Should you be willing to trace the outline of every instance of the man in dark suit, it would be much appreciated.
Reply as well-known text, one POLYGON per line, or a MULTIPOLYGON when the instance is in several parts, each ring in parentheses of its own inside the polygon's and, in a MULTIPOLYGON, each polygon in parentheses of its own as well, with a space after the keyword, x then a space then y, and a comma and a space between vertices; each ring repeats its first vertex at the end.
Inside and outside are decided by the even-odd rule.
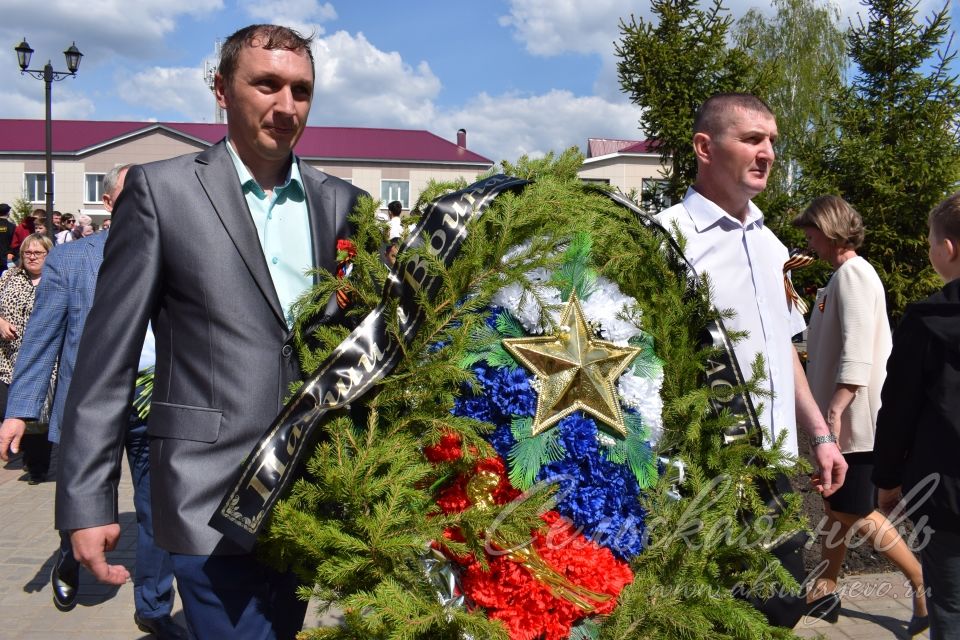
POLYGON ((202 153, 130 168, 109 237, 66 406, 56 500, 56 528, 71 530, 74 555, 101 581, 117 584, 129 578, 124 566, 108 564, 103 551, 113 548, 118 536, 116 490, 121 445, 141 346, 148 321, 153 320, 157 359, 149 425, 153 516, 157 544, 170 551, 188 625, 195 638, 291 638, 301 626, 307 605, 295 598, 296 578, 266 566, 207 525, 236 471, 281 408, 290 383, 302 375, 292 345, 290 306, 314 281, 304 274, 313 267, 335 271, 337 240, 350 235, 346 217, 363 191, 301 163, 292 151, 305 126, 313 94, 314 72, 309 40, 284 27, 253 24, 225 40, 214 86, 218 102, 228 115, 228 138, 202 153))

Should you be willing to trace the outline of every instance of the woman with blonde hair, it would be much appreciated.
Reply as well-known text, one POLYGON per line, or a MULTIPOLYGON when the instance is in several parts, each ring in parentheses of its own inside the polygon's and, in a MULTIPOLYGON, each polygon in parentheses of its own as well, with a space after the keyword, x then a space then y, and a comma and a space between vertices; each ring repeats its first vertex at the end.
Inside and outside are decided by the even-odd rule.
POLYGON ((927 629, 928 621, 921 567, 917 559, 888 519, 876 509, 876 489, 872 483, 874 434, 887 361, 892 345, 883 286, 874 268, 856 252, 864 240, 865 230, 860 215, 844 199, 834 196, 822 196, 815 199, 792 223, 804 231, 809 247, 834 270, 828 284, 818 291, 809 322, 807 377, 813 394, 848 465, 846 480, 841 488, 824 501, 828 527, 822 542, 822 569, 808 595, 809 606, 828 621, 836 621, 840 606, 837 583, 849 540, 860 535, 896 565, 910 581, 914 592, 913 615, 907 630, 912 635, 927 629))
MULTIPOLYGON (((35 293, 46 257, 53 246, 51 240, 45 235, 35 233, 26 237, 20 245, 20 266, 5 271, 0 278, 0 409, 5 413, 8 392, 24 332, 34 307, 35 293)), ((24 465, 27 470, 29 484, 36 484, 44 480, 49 469, 52 444, 47 440, 46 421, 40 420, 31 424, 21 441, 24 465)), ((57 369, 47 385, 53 385, 57 369)))

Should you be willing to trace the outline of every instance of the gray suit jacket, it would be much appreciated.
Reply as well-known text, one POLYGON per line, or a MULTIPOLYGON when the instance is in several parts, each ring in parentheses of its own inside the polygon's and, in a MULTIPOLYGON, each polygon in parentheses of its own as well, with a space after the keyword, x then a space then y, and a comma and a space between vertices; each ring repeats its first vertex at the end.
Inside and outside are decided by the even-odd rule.
MULTIPOLYGON (((130 168, 107 244, 64 413, 61 451, 67 452, 59 464, 56 498, 56 528, 63 530, 107 524, 118 520, 116 495, 122 449, 141 346, 148 321, 152 318, 156 339, 157 363, 149 426, 153 520, 157 544, 172 552, 204 555, 242 552, 207 524, 241 463, 280 410, 289 385, 300 375, 288 328, 234 167, 223 141, 204 152, 130 168)), ((300 168, 307 199, 315 265, 333 272, 336 265, 336 240, 350 235, 346 217, 363 191, 301 163, 300 168)))

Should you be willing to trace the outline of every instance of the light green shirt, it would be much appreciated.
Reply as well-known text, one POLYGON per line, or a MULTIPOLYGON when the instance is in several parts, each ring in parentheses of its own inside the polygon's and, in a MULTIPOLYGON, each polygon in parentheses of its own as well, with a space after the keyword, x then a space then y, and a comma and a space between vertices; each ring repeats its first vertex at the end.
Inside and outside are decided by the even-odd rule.
POLYGON ((286 181, 274 190, 269 198, 238 155, 228 138, 227 148, 236 169, 250 213, 254 222, 272 280, 288 325, 292 326, 293 320, 291 309, 293 302, 313 285, 313 278, 306 273, 314 268, 311 234, 308 217, 308 209, 297 159, 293 157, 286 181))

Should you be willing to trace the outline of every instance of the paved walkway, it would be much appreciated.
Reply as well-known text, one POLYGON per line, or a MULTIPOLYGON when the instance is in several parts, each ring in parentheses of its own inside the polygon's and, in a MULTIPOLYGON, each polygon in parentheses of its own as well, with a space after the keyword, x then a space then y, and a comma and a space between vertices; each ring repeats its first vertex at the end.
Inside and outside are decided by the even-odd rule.
MULTIPOLYGON (((49 576, 59 538, 52 528, 54 493, 53 481, 31 487, 26 483, 19 459, 0 467, 0 500, 3 516, 0 520, 0 638, 7 640, 62 640, 66 638, 105 640, 123 640, 147 638, 133 623, 133 595, 131 582, 116 588, 97 584, 88 573, 82 571, 78 605, 72 612, 62 613, 52 605, 49 576)), ((794 631, 803 638, 823 637, 831 640, 907 638, 906 623, 911 613, 911 603, 901 574, 878 574, 846 578, 841 582, 847 590, 839 622, 833 625, 819 621, 803 620, 794 631)), ((110 554, 110 562, 125 564, 132 572, 136 531, 129 474, 126 469, 120 487, 120 518, 122 534, 118 548, 110 554)), ((311 608, 307 621, 310 626, 336 623, 332 615, 320 621, 311 608)), ((178 599, 173 612, 174 621, 186 626, 178 599)))

